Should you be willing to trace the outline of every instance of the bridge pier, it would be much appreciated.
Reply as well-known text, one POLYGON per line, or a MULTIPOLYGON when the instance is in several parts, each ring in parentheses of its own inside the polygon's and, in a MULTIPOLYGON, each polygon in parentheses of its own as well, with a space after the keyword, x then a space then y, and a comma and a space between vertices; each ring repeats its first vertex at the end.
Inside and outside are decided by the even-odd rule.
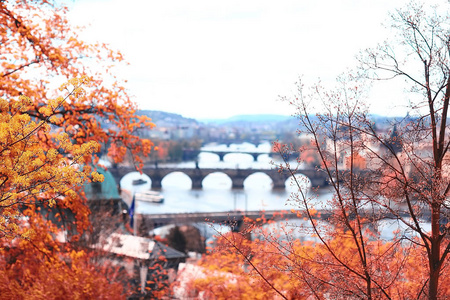
POLYGON ((154 189, 161 189, 162 187, 162 182, 161 184, 163 177, 160 173, 158 169, 156 169, 156 172, 151 175, 145 174, 150 177, 151 181, 151 188, 154 189))
POLYGON ((192 189, 202 189, 202 182, 204 178, 202 177, 191 177, 192 185, 192 189))
POLYGON ((219 155, 219 159, 222 163, 224 161, 224 157, 226 153, 217 153, 218 157, 219 155))
POLYGON ((272 177, 273 187, 271 188, 276 189, 285 189, 286 185, 285 186, 286 178, 283 176, 278 176, 278 178, 276 177, 272 177))
POLYGON ((159 178, 151 178, 151 188, 154 189, 160 189, 162 188, 162 184, 161 181, 163 181, 159 178))
POLYGON ((311 182, 311 186, 313 187, 317 187, 317 186, 321 187, 325 187, 329 185, 329 183, 325 177, 317 177, 313 178, 309 178, 311 182))
POLYGON ((244 187, 244 183, 243 185, 245 178, 232 178, 232 188, 235 189, 243 189, 244 187))
POLYGON ((254 160, 254 162, 257 162, 258 161, 259 153, 253 153, 251 154, 254 160))

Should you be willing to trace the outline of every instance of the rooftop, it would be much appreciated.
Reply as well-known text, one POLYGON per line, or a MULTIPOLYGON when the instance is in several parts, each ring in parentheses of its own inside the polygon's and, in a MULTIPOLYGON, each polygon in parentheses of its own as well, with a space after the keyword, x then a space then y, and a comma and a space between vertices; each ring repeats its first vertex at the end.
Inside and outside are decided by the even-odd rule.
POLYGON ((103 244, 94 246, 97 248, 103 249, 105 251, 116 254, 139 259, 146 260, 157 259, 161 256, 163 256, 167 259, 186 258, 186 254, 167 246, 160 242, 147 238, 125 234, 113 233, 106 240, 103 244))

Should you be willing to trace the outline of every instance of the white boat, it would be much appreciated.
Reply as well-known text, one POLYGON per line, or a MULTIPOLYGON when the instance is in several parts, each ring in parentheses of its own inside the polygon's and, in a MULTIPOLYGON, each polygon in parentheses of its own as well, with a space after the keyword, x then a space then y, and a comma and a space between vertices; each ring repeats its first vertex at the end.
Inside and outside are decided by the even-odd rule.
POLYGON ((155 203, 163 203, 164 201, 164 197, 159 192, 153 191, 145 191, 143 192, 135 193, 135 200, 137 201, 141 201, 155 203))

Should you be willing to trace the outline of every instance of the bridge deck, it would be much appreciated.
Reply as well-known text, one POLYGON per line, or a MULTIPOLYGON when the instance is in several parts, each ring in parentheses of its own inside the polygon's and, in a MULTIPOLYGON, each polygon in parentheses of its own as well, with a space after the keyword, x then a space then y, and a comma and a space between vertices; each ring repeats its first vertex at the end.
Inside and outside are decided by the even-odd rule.
MULTIPOLYGON (((162 187, 162 181, 164 177, 173 172, 181 172, 189 176, 192 182, 192 188, 197 189, 202 188, 202 182, 204 178, 210 174, 218 172, 224 173, 231 179, 233 188, 244 188, 244 181, 251 175, 255 173, 264 173, 270 177, 272 181, 274 189, 284 189, 286 180, 293 175, 289 172, 280 172, 276 168, 270 169, 259 169, 247 168, 243 169, 223 168, 180 168, 176 167, 172 168, 166 167, 153 167, 145 166, 141 171, 151 179, 151 187, 154 189, 158 189, 162 187)), ((301 174, 307 177, 313 187, 324 187, 328 185, 328 175, 324 172, 320 172, 314 168, 312 169, 306 169, 298 170, 295 174, 301 174)), ((109 170, 115 178, 118 183, 120 179, 127 174, 135 171, 135 169, 126 167, 119 167, 117 168, 110 168, 109 170)))
MULTIPOLYGON (((183 213, 148 214, 138 214, 135 216, 137 224, 142 222, 150 228, 157 227, 169 224, 175 224, 197 222, 206 222, 230 224, 232 222, 241 222, 246 217, 257 221, 263 218, 269 220, 275 220, 302 219, 307 216, 300 211, 291 212, 287 211, 274 210, 262 211, 241 211, 236 211, 215 212, 183 213)), ((328 220, 333 213, 331 210, 318 210, 314 217, 315 219, 328 220)), ((386 213, 381 217, 379 215, 377 219, 397 219, 398 217, 392 214, 386 213)), ((425 220, 429 220, 431 216, 430 212, 423 212, 422 219, 425 220)), ((404 218, 408 218, 409 214, 403 210, 402 212, 398 212, 398 216, 404 218)), ((375 217, 377 215, 372 211, 365 212, 360 212, 364 215, 375 217)))
MULTIPOLYGON (((143 222, 151 227, 156 227, 171 224, 197 222, 228 223, 236 221, 236 222, 240 222, 246 217, 255 220, 261 219, 263 218, 273 220, 283 220, 301 218, 295 213, 277 210, 271 210, 269 211, 236 211, 214 212, 190 213, 176 213, 154 214, 137 214, 135 217, 138 223, 143 222)), ((327 219, 330 214, 324 211, 323 214, 318 214, 318 218, 327 219)))

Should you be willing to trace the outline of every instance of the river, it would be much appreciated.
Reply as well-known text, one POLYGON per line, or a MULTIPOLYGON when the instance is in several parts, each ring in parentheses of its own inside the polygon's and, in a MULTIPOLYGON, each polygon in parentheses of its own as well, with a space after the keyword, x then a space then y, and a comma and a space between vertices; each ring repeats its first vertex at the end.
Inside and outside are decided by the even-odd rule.
MULTIPOLYGON (((291 199, 291 193, 299 191, 297 187, 291 185, 290 179, 286 180, 286 189, 272 189, 272 181, 266 174, 258 173, 251 174, 244 182, 244 189, 232 189, 231 179, 223 173, 214 173, 207 176, 202 183, 203 189, 191 189, 191 181, 188 176, 180 172, 175 172, 163 178, 161 193, 164 197, 164 203, 156 204, 138 201, 136 208, 137 213, 144 214, 185 213, 208 212, 223 212, 235 210, 248 211, 281 210, 289 211, 300 207, 291 199)), ((218 155, 206 152, 201 152, 198 157, 198 164, 200 168, 240 168, 267 169, 274 168, 273 163, 280 163, 277 157, 271 158, 266 154, 259 155, 256 163, 250 154, 237 153, 229 154, 224 157, 224 161, 220 161, 218 155)), ((127 190, 129 195, 141 191, 150 189, 151 179, 144 175, 134 172, 124 176, 120 182, 122 189, 127 190), (145 179, 146 184, 136 186, 132 185, 132 181, 137 179, 145 179)), ((267 142, 256 147, 249 143, 225 145, 217 145, 213 144, 205 145, 202 150, 209 151, 213 150, 218 151, 231 150, 229 151, 270 152, 271 144, 267 142)), ((405 230, 404 225, 400 224, 394 220, 381 222, 380 230, 382 238, 388 240, 393 238, 393 232, 401 228, 405 230)), ((321 206, 326 206, 326 202, 333 196, 329 190, 324 189, 315 194, 312 202, 321 206)), ((160 167, 195 168, 195 161, 172 164, 165 164, 160 167)), ((430 223, 424 222, 424 230, 430 230, 430 223)), ((303 220, 290 220, 289 222, 295 224, 303 220)), ((303 187, 304 190, 309 191, 308 187, 303 187)), ((213 232, 205 235, 210 237, 213 232)), ((303 235, 296 238, 304 238, 303 235)), ((214 230, 221 230, 216 227, 214 230)))
MULTIPOLYGON (((145 202, 138 202, 138 213, 147 214, 199 212, 218 212, 236 210, 248 211, 269 210, 289 210, 295 207, 288 201, 291 193, 298 189, 290 185, 290 179, 287 180, 285 189, 272 189, 272 180, 264 173, 255 173, 249 176, 244 182, 244 189, 232 189, 231 179, 223 173, 218 172, 209 175, 202 181, 203 189, 191 189, 191 181, 189 177, 181 172, 175 172, 163 178, 161 193, 164 197, 164 203, 156 204, 145 202)), ((198 164, 200 168, 214 168, 267 169, 274 168, 271 162, 280 163, 276 158, 271 158, 266 154, 260 154, 256 163, 251 155, 242 153, 233 153, 225 156, 224 161, 220 161, 218 155, 206 152, 201 152, 198 157, 198 164)), ((120 182, 122 188, 130 191, 132 193, 150 189, 151 179, 134 171, 123 177, 120 182), (133 186, 132 181, 140 178, 148 182, 138 186, 133 186)), ((271 144, 267 142, 261 144, 257 147, 249 143, 225 145, 217 145, 211 144, 204 146, 202 150, 225 151, 223 150, 237 151, 270 152, 271 144)), ((195 161, 172 164, 159 165, 162 167, 195 168, 195 161)), ((324 200, 329 197, 329 193, 319 193, 319 200, 324 200)))

